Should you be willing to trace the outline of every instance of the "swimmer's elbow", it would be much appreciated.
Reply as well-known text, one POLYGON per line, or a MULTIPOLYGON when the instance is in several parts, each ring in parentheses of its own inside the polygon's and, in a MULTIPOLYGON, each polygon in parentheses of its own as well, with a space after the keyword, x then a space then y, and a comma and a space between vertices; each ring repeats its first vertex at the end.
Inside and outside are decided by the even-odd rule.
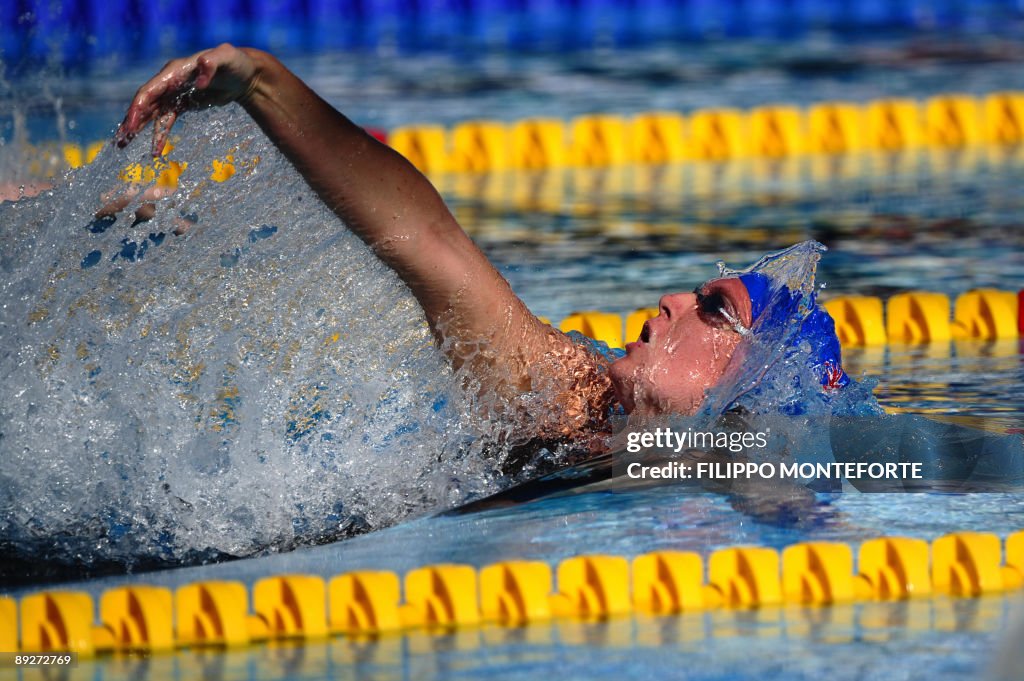
POLYGON ((474 257, 479 252, 466 234, 451 216, 441 216, 400 226, 396 215, 396 226, 380 234, 369 243, 375 254, 401 274, 405 272, 415 273, 424 269, 434 270, 439 264, 449 268, 474 257))

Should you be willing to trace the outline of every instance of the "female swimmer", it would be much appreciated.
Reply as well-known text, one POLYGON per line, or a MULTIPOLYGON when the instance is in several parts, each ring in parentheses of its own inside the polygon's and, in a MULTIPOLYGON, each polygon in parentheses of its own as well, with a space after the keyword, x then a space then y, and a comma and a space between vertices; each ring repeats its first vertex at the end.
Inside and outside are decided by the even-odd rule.
MULTIPOLYGON (((456 368, 464 368, 482 390, 506 401, 535 390, 554 396, 557 406, 530 422, 536 437, 582 440, 606 430, 608 414, 617 409, 644 415, 667 413, 693 414, 700 406, 707 390, 719 380, 738 345, 759 315, 769 288, 759 275, 714 279, 693 292, 664 295, 659 302, 660 314, 646 323, 639 338, 627 344, 624 356, 610 359, 539 321, 457 223, 430 182, 399 154, 376 140, 328 104, 273 56, 259 50, 223 45, 169 63, 137 92, 115 137, 119 147, 127 145, 151 120, 154 124, 152 152, 156 157, 177 117, 187 110, 238 102, 299 171, 322 200, 408 285, 424 312, 437 341, 456 368)), ((838 347, 829 321, 825 370, 838 368, 838 347)))

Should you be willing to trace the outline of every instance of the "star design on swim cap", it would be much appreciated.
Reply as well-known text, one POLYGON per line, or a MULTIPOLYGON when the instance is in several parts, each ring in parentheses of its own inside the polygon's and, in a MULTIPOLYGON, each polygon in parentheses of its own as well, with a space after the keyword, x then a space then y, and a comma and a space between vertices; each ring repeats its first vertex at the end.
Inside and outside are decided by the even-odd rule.
POLYGON ((824 363, 825 374, 823 384, 823 388, 830 391, 837 390, 846 384, 845 378, 845 374, 841 366, 830 360, 824 363))

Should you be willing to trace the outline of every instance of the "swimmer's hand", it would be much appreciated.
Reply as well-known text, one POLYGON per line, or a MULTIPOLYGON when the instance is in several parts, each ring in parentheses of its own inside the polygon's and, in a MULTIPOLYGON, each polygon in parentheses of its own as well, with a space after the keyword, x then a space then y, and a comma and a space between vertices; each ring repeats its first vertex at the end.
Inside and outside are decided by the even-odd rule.
POLYGON ((125 147, 149 121, 154 121, 152 156, 157 157, 163 149, 170 130, 180 114, 188 110, 218 106, 237 101, 244 101, 254 89, 259 77, 259 70, 248 49, 235 47, 226 43, 217 47, 199 52, 189 57, 168 62, 161 71, 137 91, 123 121, 115 134, 115 143, 120 148, 125 147))

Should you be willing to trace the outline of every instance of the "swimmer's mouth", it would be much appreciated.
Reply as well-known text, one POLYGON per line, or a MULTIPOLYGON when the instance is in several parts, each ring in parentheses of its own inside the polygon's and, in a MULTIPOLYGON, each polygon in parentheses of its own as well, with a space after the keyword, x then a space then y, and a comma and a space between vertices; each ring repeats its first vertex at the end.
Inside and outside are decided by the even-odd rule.
POLYGON ((639 342, 648 343, 650 338, 650 328, 649 321, 644 323, 638 339, 639 342))

